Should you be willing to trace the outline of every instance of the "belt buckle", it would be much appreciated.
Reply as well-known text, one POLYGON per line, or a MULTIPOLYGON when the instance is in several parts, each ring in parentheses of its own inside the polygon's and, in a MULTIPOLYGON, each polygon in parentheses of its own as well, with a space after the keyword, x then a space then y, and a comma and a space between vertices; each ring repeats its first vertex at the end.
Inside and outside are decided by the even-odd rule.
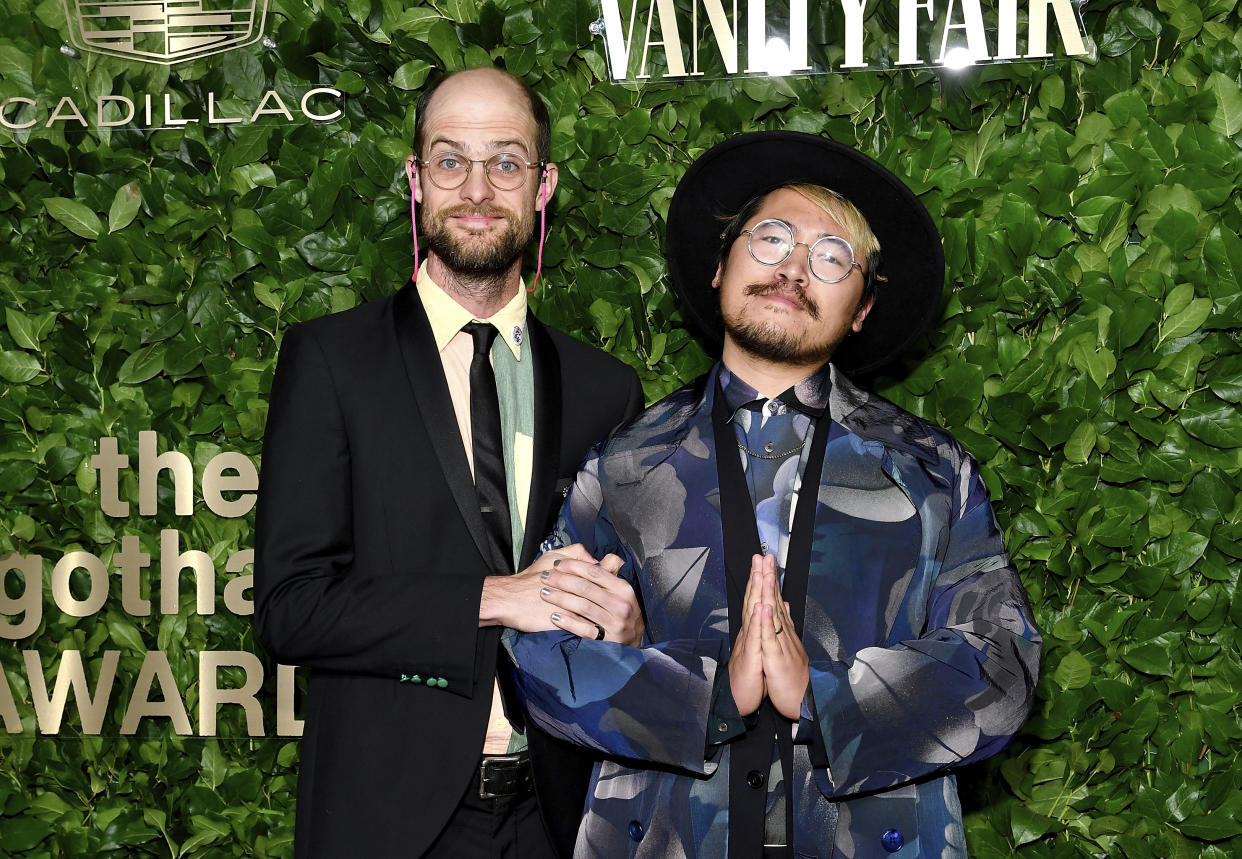
POLYGON ((517 794, 524 780, 529 782, 529 773, 520 772, 521 767, 528 762, 527 753, 521 752, 513 754, 484 756, 479 762, 479 798, 484 799, 493 799, 517 794))

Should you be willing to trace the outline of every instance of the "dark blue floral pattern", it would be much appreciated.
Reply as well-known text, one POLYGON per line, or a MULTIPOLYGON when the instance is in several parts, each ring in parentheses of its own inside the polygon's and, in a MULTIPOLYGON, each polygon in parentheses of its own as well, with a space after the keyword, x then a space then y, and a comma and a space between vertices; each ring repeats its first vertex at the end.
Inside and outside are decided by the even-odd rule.
MULTIPOLYGON (((1031 705, 1041 646, 1024 592, 1006 553, 976 464, 947 433, 852 385, 833 370, 827 411, 833 421, 819 486, 802 642, 811 660, 810 717, 798 726, 799 745, 792 777, 795 855, 827 857, 964 857, 966 853, 952 768, 1002 750, 1023 722, 1031 705), (827 759, 815 765, 812 749, 822 749, 827 759)), ((610 756, 596 768, 578 843, 578 856, 724 857, 727 849, 729 745, 712 743, 712 699, 717 672, 728 666, 729 629, 711 411, 716 372, 704 385, 683 389, 654 406, 588 456, 561 513, 556 542, 582 542, 593 554, 618 553, 643 602, 648 637, 641 649, 554 633, 505 635, 530 717, 539 727, 610 756)))

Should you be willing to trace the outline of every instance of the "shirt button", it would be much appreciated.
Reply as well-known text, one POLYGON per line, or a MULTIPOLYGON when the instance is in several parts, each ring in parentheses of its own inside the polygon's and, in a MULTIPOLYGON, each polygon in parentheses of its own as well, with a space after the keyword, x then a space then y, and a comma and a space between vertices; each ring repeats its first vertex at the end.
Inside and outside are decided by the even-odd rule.
POLYGON ((894 829, 890 829, 885 831, 881 837, 881 842, 884 849, 890 853, 895 853, 901 850, 905 843, 904 837, 900 831, 894 829))
POLYGON ((764 541, 761 545, 761 554, 767 555, 768 550, 768 544, 764 541))
POLYGON ((749 787, 753 789, 758 789, 762 787, 765 781, 765 776, 760 770, 751 770, 746 777, 746 782, 749 787))
POLYGON ((773 442, 769 441, 764 445, 765 452, 770 453, 773 451, 775 446, 773 442))
POLYGON ((638 842, 643 838, 644 832, 643 826, 636 820, 631 820, 627 827, 629 836, 633 841, 638 842))

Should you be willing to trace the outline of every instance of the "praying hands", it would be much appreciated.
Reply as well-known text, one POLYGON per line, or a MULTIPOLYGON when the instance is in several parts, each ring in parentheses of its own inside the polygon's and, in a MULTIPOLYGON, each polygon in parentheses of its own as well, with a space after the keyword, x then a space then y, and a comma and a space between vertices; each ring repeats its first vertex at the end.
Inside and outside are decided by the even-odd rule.
POLYGON ((788 604, 782 599, 777 583, 776 559, 773 555, 754 555, 744 599, 742 625, 733 648, 729 664, 729 681, 739 714, 745 716, 755 713, 765 697, 769 698, 779 713, 787 719, 798 720, 809 679, 809 661, 797 630, 793 627, 788 604))

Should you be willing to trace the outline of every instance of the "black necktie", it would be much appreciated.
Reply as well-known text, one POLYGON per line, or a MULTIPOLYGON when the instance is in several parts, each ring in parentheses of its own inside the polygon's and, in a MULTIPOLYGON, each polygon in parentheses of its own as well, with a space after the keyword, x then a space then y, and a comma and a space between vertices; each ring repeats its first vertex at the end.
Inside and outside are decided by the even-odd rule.
POLYGON ((512 537, 499 405, 495 377, 490 358, 491 346, 498 332, 492 324, 471 322, 462 328, 474 338, 474 353, 469 373, 471 426, 475 482, 480 509, 499 562, 504 566, 496 572, 509 572, 512 564, 512 537))

